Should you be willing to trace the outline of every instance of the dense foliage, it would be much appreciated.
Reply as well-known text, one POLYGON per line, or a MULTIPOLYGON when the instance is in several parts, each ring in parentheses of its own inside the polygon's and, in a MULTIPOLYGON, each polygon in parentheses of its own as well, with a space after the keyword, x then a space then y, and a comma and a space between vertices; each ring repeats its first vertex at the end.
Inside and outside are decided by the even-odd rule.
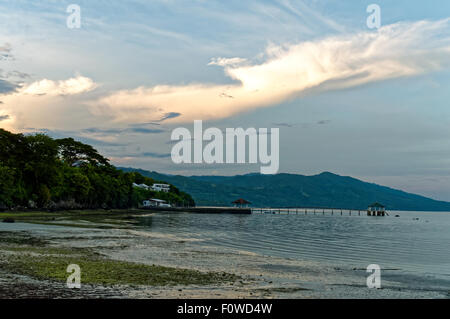
POLYGON ((153 198, 164 199, 174 205, 195 205, 191 197, 171 185, 170 193, 156 192, 133 187, 132 183, 151 185, 157 181, 135 172, 125 173, 111 165, 108 160, 98 153, 93 147, 74 140, 72 138, 54 139, 43 134, 30 135, 16 134, 0 129, 0 209, 19 207, 59 209, 76 208, 124 208, 137 207, 144 199, 153 198))

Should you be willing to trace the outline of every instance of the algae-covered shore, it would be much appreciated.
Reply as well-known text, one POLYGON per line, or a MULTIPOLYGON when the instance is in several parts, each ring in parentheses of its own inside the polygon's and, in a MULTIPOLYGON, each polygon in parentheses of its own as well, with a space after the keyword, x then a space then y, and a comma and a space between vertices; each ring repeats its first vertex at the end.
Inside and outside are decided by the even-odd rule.
POLYGON ((248 251, 243 251, 205 244, 187 235, 168 234, 151 231, 139 222, 150 212, 135 210, 99 211, 37 212, 14 212, 0 213, 0 221, 6 218, 14 218, 15 223, 0 223, 0 298, 303 298, 449 298, 448 291, 419 289, 405 286, 402 282, 397 270, 392 270, 383 277, 383 289, 367 289, 365 269, 353 269, 309 261, 265 256, 248 251), (66 283, 67 277, 71 274, 66 271, 69 264, 78 264, 81 270, 81 289, 68 289, 66 283))
POLYGON ((135 290, 144 287, 158 287, 193 286, 200 286, 232 284, 238 280, 239 276, 223 272, 202 272, 196 270, 145 264, 109 258, 102 250, 102 240, 122 240, 123 236, 95 236, 94 234, 104 229, 115 230, 129 229, 134 224, 133 217, 147 212, 134 210, 114 211, 88 211, 40 212, 0 213, 0 220, 14 220, 20 227, 13 230, 0 230, 0 298, 39 297, 127 297, 127 290, 135 290), (79 265, 82 272, 82 284, 88 288, 80 290, 67 288, 66 283, 68 276, 67 267, 72 264, 79 265), (98 245, 90 247, 72 247, 71 242, 81 241, 82 237, 64 236, 64 228, 73 229, 68 233, 78 232, 84 237, 86 229, 92 232, 83 238, 97 241, 98 245), (28 230, 26 225, 45 225, 53 227, 46 236, 34 234, 33 230, 40 229, 35 227, 28 230), (53 237, 51 233, 62 233, 62 237, 53 237))

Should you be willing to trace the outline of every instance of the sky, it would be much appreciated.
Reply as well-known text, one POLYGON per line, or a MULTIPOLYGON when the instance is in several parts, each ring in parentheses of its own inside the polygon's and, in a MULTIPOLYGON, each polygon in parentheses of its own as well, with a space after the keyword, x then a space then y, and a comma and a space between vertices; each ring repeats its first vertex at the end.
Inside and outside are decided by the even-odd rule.
POLYGON ((56 138, 69 136, 94 146, 116 165, 184 175, 234 175, 259 171, 259 164, 174 164, 170 156, 172 147, 171 132, 180 126, 193 130, 193 121, 202 119, 204 127, 231 128, 280 128, 280 172, 311 175, 326 171, 392 187, 450 202, 450 2, 445 0, 350 1, 324 0, 220 1, 214 0, 44 1, 0 1, 0 127, 15 132, 28 133, 44 133, 56 138), (381 28, 369 28, 367 7, 372 4, 380 6, 381 28), (74 3, 80 7, 80 28, 69 28, 67 7, 74 3))

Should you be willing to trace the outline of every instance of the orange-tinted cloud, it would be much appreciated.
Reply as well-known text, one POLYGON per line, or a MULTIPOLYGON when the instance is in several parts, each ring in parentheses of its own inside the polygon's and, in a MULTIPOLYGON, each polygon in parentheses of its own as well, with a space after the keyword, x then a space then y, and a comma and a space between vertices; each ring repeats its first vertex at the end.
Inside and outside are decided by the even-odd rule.
POLYGON ((223 66, 226 74, 236 82, 228 86, 203 83, 184 85, 161 85, 118 91, 91 103, 91 109, 98 117, 105 113, 116 122, 133 123, 146 122, 170 112, 180 113, 181 116, 169 120, 173 122, 189 122, 196 119, 206 120, 223 118, 260 107, 271 106, 306 93, 310 90, 332 90, 353 87, 363 84, 388 79, 415 75, 441 68, 449 61, 450 53, 449 46, 450 32, 449 19, 434 22, 424 21, 413 23, 400 23, 383 27, 376 32, 363 32, 352 35, 330 37, 319 40, 281 46, 272 46, 267 49, 265 62, 257 64, 250 64, 243 59, 235 58, 228 59, 220 58, 214 59, 211 64, 223 66))

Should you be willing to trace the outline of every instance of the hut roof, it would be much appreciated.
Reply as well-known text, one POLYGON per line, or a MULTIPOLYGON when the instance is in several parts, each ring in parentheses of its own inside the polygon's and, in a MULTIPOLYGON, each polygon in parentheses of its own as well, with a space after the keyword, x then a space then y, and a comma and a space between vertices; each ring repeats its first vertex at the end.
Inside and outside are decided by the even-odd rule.
POLYGON ((369 206, 369 207, 380 208, 384 208, 386 207, 381 204, 377 202, 376 202, 370 205, 369 206))
POLYGON ((250 202, 244 199, 241 198, 237 200, 232 202, 234 204, 251 204, 250 202))
POLYGON ((166 203, 166 201, 165 200, 155 199, 153 198, 148 200, 151 201, 161 203, 166 203))

